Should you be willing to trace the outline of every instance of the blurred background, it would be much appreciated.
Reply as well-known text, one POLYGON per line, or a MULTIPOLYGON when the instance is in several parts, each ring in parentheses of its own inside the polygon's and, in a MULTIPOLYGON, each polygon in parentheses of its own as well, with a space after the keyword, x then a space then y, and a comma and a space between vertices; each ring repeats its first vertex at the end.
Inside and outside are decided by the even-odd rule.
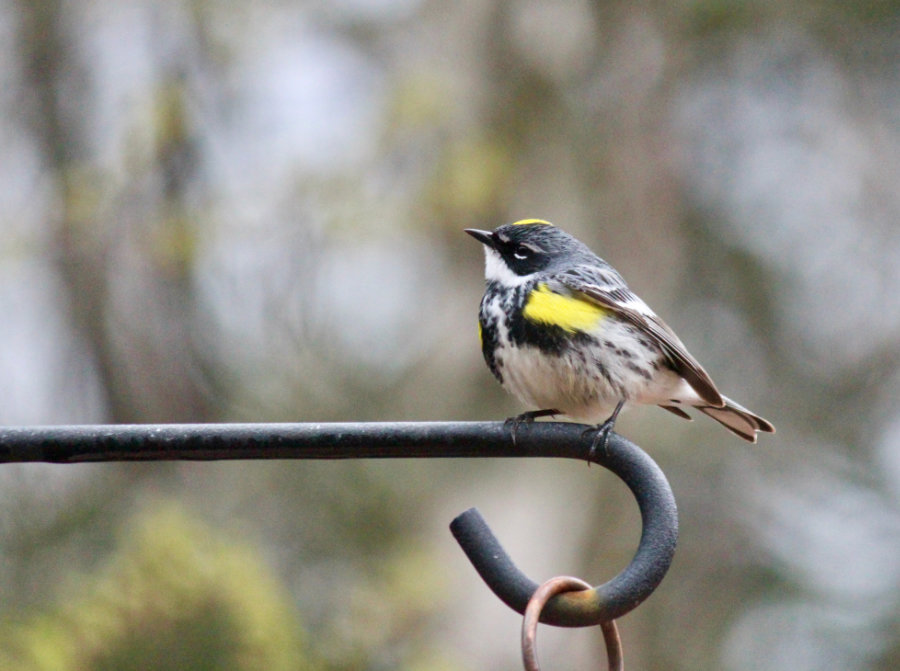
MULTIPOLYGON (((779 432, 750 447, 706 419, 689 424, 654 408, 629 411, 616 428, 652 454, 669 477, 679 503, 682 531, 674 566, 655 595, 620 622, 628 668, 651 670, 884 670, 900 668, 900 45, 900 3, 889 0, 668 2, 352 0, 241 3, 208 1, 3 0, 0 14, 0 423, 67 423, 501 419, 523 411, 491 378, 478 351, 475 317, 482 290, 482 249, 461 231, 531 217, 547 218, 591 244, 673 326, 726 393, 773 421, 779 432)), ((0 668, 17 670, 184 669, 458 670, 519 668, 518 617, 491 595, 452 540, 446 525, 458 512, 477 505, 524 570, 537 580, 570 573, 599 584, 622 569, 636 546, 640 522, 629 493, 613 476, 579 462, 405 461, 182 463, 0 467, 0 668)), ((600 631, 541 629, 539 646, 547 669, 602 668, 600 631)))

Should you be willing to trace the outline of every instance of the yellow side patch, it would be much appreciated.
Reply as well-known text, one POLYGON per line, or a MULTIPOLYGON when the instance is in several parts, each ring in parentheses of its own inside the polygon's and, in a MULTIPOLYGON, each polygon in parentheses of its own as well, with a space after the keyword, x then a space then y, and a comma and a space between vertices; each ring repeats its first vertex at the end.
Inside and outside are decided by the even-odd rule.
POLYGON ((574 333, 580 331, 585 332, 595 328, 600 321, 606 317, 608 310, 599 306, 587 299, 576 295, 564 295, 554 292, 545 284, 541 283, 532 291, 527 300, 522 315, 527 319, 534 322, 556 326, 570 333, 574 333))
POLYGON ((483 347, 483 331, 480 319, 477 324, 478 328, 478 336, 479 342, 483 347))
POLYGON ((540 219, 524 219, 515 222, 511 225, 544 224, 542 225, 554 226, 550 222, 540 219))

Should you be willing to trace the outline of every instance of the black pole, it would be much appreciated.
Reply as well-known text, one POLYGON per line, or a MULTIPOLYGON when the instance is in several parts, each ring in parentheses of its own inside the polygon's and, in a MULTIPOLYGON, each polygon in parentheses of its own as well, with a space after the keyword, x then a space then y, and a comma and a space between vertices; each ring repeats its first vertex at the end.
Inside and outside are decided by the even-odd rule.
MULTIPOLYGON (((664 577, 674 555, 678 526, 674 497, 662 471, 644 451, 615 433, 611 435, 606 449, 591 451, 591 435, 584 436, 584 425, 548 422, 519 425, 513 441, 508 424, 493 422, 420 422, 406 423, 93 425, 14 427, 0 427, 0 463, 45 462, 66 464, 91 462, 183 460, 514 457, 562 457, 598 463, 618 475, 634 493, 641 512, 643 526, 640 544, 630 564, 613 579, 590 590, 557 595, 546 605, 541 621, 561 626, 590 626, 619 617, 644 601, 664 577)), ((521 613, 538 585, 520 573, 475 509, 461 515, 450 525, 454 535, 487 584, 508 605, 521 613)))

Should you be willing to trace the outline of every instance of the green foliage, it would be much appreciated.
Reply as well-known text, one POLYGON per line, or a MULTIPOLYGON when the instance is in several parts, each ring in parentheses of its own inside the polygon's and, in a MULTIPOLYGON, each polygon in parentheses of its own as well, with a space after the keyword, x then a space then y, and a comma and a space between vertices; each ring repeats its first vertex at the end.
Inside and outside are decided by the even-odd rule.
POLYGON ((0 653, 0 668, 30 671, 123 671, 151 669, 158 671, 247 671, 255 669, 282 671, 314 668, 304 651, 297 616, 264 565, 251 550, 224 539, 189 518, 177 506, 165 504, 140 516, 124 535, 119 548, 107 565, 73 587, 73 594, 52 611, 6 631, 0 653))

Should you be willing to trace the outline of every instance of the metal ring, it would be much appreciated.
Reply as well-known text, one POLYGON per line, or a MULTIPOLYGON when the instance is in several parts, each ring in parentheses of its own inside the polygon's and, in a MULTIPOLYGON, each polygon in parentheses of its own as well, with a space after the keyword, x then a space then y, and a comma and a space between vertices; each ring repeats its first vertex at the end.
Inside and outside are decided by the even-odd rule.
MULTIPOLYGON (((521 638, 521 642, 524 667, 526 671, 540 671, 537 650, 536 636, 541 613, 550 599, 556 595, 574 591, 584 591, 592 588, 589 584, 578 578, 562 576, 549 579, 537 588, 529 601, 524 614, 521 638)), ((607 651, 608 671, 623 671, 624 667, 621 643, 615 621, 602 622, 601 627, 607 651)))

